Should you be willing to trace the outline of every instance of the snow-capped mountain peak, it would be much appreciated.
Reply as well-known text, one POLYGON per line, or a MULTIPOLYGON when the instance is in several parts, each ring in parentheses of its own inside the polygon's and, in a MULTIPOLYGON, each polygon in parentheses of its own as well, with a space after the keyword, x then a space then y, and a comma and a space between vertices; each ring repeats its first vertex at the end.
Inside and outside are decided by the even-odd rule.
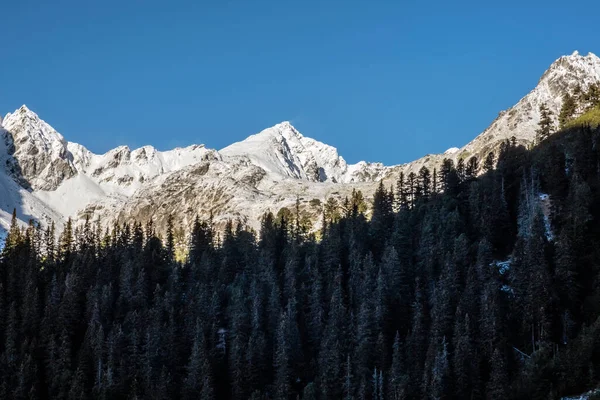
POLYGON ((600 74, 600 58, 590 51, 586 56, 581 55, 577 50, 570 55, 563 56, 556 60, 540 78, 538 85, 545 82, 552 83, 554 82, 578 84, 574 81, 581 80, 582 89, 590 83, 590 79, 594 81, 594 76, 600 74))
POLYGON ((74 175, 76 171, 74 167, 67 147, 67 143, 61 134, 40 118, 24 104, 15 112, 7 115, 2 124, 3 129, 7 132, 4 138, 8 146, 8 150, 13 157, 9 162, 11 166, 11 172, 22 182, 34 189, 50 190, 55 188, 64 180, 74 175))
POLYGON ((219 151, 223 156, 246 159, 268 172, 279 176, 312 181, 339 181, 347 169, 346 161, 340 156, 335 148, 310 138, 305 137, 288 121, 284 121, 249 137, 240 142, 235 143, 219 151))
POLYGON ((455 156, 459 157, 465 154, 487 154, 498 142, 515 137, 520 143, 532 143, 535 139, 536 129, 540 119, 539 107, 544 103, 552 113, 555 121, 557 123, 565 91, 572 94, 578 85, 583 91, 587 90, 591 84, 600 82, 600 58, 591 52, 583 57, 577 50, 570 55, 563 56, 553 62, 540 78, 536 87, 534 88, 514 106, 507 110, 501 111, 498 117, 488 128, 471 142, 462 148, 455 156))
POLYGON ((23 142, 27 141, 33 144, 41 146, 40 150, 48 152, 63 150, 66 145, 66 142, 61 134, 56 131, 48 124, 39 118, 37 114, 29 109, 26 105, 23 105, 13 113, 8 113, 3 121, 2 125, 5 130, 17 132, 21 135, 15 140, 23 142))
POLYGON ((197 214, 214 215, 216 223, 236 218, 257 228, 260 215, 268 210, 276 212, 283 207, 292 207, 298 197, 302 197, 302 208, 316 222, 324 201, 332 196, 341 201, 356 188, 360 189, 368 200, 381 180, 388 186, 395 183, 401 173, 417 172, 424 166, 432 170, 437 167, 447 158, 457 161, 462 158, 477 156, 480 161, 504 141, 514 136, 518 142, 527 144, 533 142, 540 116, 539 107, 544 102, 558 117, 564 92, 572 93, 578 85, 584 91, 593 83, 600 82, 600 59, 591 52, 584 56, 577 52, 557 59, 540 78, 537 85, 514 106, 500 114, 486 130, 463 148, 451 148, 441 154, 432 154, 407 164, 392 166, 363 162, 348 165, 336 148, 301 134, 289 121, 284 121, 218 151, 196 145, 164 151, 149 146, 133 149, 122 145, 103 154, 96 154, 79 144, 70 142, 25 106, 0 120, 0 223, 4 228, 14 207, 22 221, 33 218, 43 221, 55 220, 60 224, 66 217, 103 216, 103 221, 136 219, 142 221, 152 218, 160 225, 171 212, 183 223, 189 223, 197 214))

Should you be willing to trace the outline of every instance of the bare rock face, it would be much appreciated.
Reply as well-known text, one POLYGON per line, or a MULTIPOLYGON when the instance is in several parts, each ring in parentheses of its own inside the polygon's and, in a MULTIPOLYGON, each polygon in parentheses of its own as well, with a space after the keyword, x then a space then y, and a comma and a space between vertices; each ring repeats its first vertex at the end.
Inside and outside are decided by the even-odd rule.
POLYGON ((54 190, 66 179, 74 176, 77 172, 71 160, 70 154, 67 148, 67 143, 62 136, 26 107, 22 106, 13 114, 9 114, 5 119, 2 124, 7 133, 5 138, 7 147, 13 158, 8 164, 10 172, 25 186, 35 190, 54 190))
POLYGON ((276 213, 283 207, 292 208, 298 199, 302 214, 318 228, 324 202, 332 197, 340 202, 355 189, 361 190, 369 202, 381 180, 387 185, 394 184, 401 173, 418 172, 422 167, 439 168, 444 159, 458 160, 476 156, 482 162, 489 152, 496 151, 503 141, 513 138, 519 143, 527 145, 533 142, 540 117, 539 106, 544 102, 553 113, 556 122, 561 107, 563 94, 573 92, 578 85, 585 91, 592 83, 600 82, 600 59, 591 53, 584 57, 577 52, 557 59, 542 76, 537 85, 513 107, 501 112, 487 129, 462 148, 453 148, 441 154, 431 154, 406 164, 393 166, 364 162, 349 165, 333 147, 302 135, 288 122, 283 122, 218 151, 197 145, 165 151, 148 146, 133 150, 125 145, 101 154, 94 154, 80 144, 69 142, 25 106, 0 121, 0 189, 10 192, 7 197, 0 192, 0 229, 7 224, 3 215, 10 215, 10 205, 18 204, 28 211, 22 215, 42 220, 91 217, 104 223, 154 220, 157 229, 164 229, 168 215, 173 215, 177 224, 190 225, 196 215, 207 218, 211 215, 218 227, 234 219, 258 230, 261 215, 268 211, 276 213))

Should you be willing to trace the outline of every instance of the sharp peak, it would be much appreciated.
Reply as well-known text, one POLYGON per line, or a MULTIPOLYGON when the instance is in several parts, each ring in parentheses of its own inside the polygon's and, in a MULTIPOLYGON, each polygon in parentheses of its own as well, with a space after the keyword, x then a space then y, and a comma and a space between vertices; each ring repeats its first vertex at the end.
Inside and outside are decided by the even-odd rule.
POLYGON ((5 117, 3 123, 6 126, 12 124, 33 124, 39 126, 47 126, 50 131, 53 131, 62 137, 55 129, 46 122, 40 118, 38 114, 27 107, 24 103, 22 106, 17 109, 12 113, 8 113, 5 117))
POLYGON ((19 119, 23 119, 25 117, 30 117, 30 119, 35 119, 40 120, 39 116, 33 111, 24 104, 22 106, 17 109, 12 113, 8 113, 4 119, 5 121, 9 119, 9 118, 17 120, 19 119))
POLYGON ((283 121, 277 124, 270 128, 273 129, 286 130, 290 130, 294 132, 295 133, 299 134, 299 131, 290 123, 292 122, 285 120, 287 121, 283 121))
POLYGON ((582 55, 579 51, 575 50, 572 54, 568 55, 564 55, 555 60, 552 64, 551 67, 557 66, 564 65, 565 62, 570 63, 586 62, 600 63, 600 58, 595 54, 591 52, 588 52, 587 55, 582 55))
POLYGON ((300 138, 305 137, 288 121, 283 121, 270 127, 264 129, 256 134, 249 136, 254 137, 259 136, 257 137, 270 136, 286 136, 286 134, 300 138))
POLYGON ((570 55, 566 55, 562 57, 571 58, 581 57, 586 58, 598 58, 594 53, 590 52, 585 56, 584 56, 577 50, 576 50, 570 55))
POLYGON ((108 151, 111 152, 120 152, 125 151, 130 152, 131 150, 129 146, 127 145, 120 145, 108 151))
POLYGON ((549 77, 555 77, 557 72, 562 75, 562 71, 578 70, 582 72, 593 73, 594 68, 597 70, 600 65, 600 58, 590 51, 586 56, 581 55, 576 49, 571 55, 564 55, 555 60, 546 70, 539 79, 538 85, 549 77))
POLYGON ((23 104, 21 107, 16 110, 15 111, 13 114, 21 113, 24 114, 29 114, 38 115, 30 109, 26 104, 23 104))

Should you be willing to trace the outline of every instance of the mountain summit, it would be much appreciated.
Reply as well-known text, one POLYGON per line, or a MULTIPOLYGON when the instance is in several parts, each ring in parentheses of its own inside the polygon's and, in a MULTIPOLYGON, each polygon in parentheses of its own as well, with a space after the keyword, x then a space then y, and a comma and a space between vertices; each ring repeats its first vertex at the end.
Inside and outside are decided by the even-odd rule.
POLYGON ((336 148, 313 139, 304 136, 287 121, 285 121, 220 150, 221 155, 232 157, 244 158, 269 172, 281 177, 299 179, 315 182, 345 183, 367 181, 371 179, 357 173, 358 170, 367 169, 376 174, 378 164, 361 163, 350 165, 339 155, 336 148))
POLYGON ((275 212, 284 207, 292 207, 298 198, 307 217, 318 223, 323 203, 329 197, 341 199, 350 194, 353 189, 360 189, 368 199, 382 179, 386 185, 394 183, 400 173, 417 172, 422 166, 438 167, 445 158, 456 160, 476 156, 481 160, 505 140, 513 137, 521 143, 533 143, 540 116, 539 107, 544 103, 552 112, 556 123, 565 93, 573 94, 578 88, 585 90, 592 84, 600 82, 600 58, 591 53, 583 56, 576 51, 571 55, 560 57, 543 74, 535 87, 514 106, 500 113, 488 128, 464 147, 450 149, 443 154, 427 156, 407 164, 392 166, 363 162, 348 164, 335 148, 303 135, 287 120, 217 151, 198 145, 161 152, 150 146, 132 150, 123 145, 104 154, 94 154, 80 144, 70 142, 24 105, 0 121, 0 190, 0 229, 8 227, 11 210, 15 207, 22 221, 32 218, 44 223, 55 221, 59 226, 69 217, 77 219, 101 217, 103 222, 154 219, 160 228, 172 213, 180 223, 189 224, 198 213, 203 217, 213 216, 217 224, 232 218, 258 228, 260 215, 269 210, 275 212))
POLYGON ((587 56, 582 56, 576 51, 571 55, 561 57, 553 63, 540 79, 536 87, 523 98, 514 106, 507 110, 501 112, 499 116, 490 127, 465 147, 466 151, 472 152, 488 143, 509 138, 513 136, 522 141, 530 142, 534 140, 535 133, 539 120, 539 107, 544 102, 553 113, 556 121, 562 105, 562 98, 565 93, 573 94, 578 85, 584 92, 592 84, 600 81, 600 58, 590 52, 587 56))

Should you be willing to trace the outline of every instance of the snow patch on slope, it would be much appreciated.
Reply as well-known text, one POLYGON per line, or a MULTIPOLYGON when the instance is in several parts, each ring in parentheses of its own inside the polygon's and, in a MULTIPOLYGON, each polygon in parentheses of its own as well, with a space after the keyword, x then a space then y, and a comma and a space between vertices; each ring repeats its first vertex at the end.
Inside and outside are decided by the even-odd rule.
POLYGON ((60 230, 63 224, 63 216, 45 203, 37 198, 28 190, 19 185, 7 171, 6 166, 10 164, 11 157, 9 156, 7 145, 10 141, 8 137, 9 133, 0 126, 0 232, 6 232, 10 226, 13 210, 16 210, 18 221, 24 227, 31 218, 42 223, 48 223, 55 221, 60 230))
POLYGON ((75 169, 72 164, 70 155, 67 149, 67 143, 64 138, 36 114, 23 105, 15 113, 7 115, 2 124, 3 129, 8 133, 5 137, 6 150, 13 156, 8 161, 11 168, 11 174, 28 186, 34 189, 53 190, 65 179, 67 179, 75 174, 75 169))
POLYGON ((335 148, 313 139, 304 136, 293 127, 289 122, 285 121, 251 136, 240 142, 235 143, 219 151, 225 157, 241 159, 245 159, 269 173, 280 178, 288 178, 306 180, 314 182, 326 182, 341 183, 360 182, 379 177, 386 167, 379 163, 367 163, 363 161, 353 165, 348 165, 335 148))

